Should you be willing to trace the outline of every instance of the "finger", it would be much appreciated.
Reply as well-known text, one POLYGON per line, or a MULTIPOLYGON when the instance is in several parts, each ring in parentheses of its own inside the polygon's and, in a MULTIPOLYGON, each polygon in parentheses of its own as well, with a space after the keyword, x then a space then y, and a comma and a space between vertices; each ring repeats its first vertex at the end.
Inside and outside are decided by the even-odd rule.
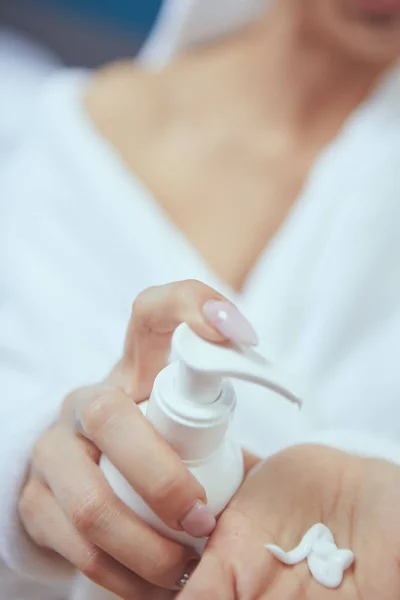
POLYGON ((143 416, 139 408, 120 390, 100 387, 97 395, 78 399, 76 410, 84 432, 106 456, 158 516, 169 526, 178 530, 185 529, 189 534, 199 537, 209 536, 215 526, 215 519, 205 505, 206 497, 202 486, 186 468, 178 456, 161 436, 143 416))
POLYGON ((57 556, 62 557, 93 582, 115 594, 120 598, 128 598, 132 600, 140 600, 152 592, 153 587, 142 579, 97 548, 83 539, 73 527, 63 512, 49 489, 42 485, 38 479, 32 479, 27 486, 21 499, 20 514, 28 534, 44 551, 54 552, 54 560, 57 560, 57 556))
POLYGON ((213 289, 197 281, 183 281, 145 290, 138 297, 134 303, 130 322, 127 333, 123 358, 111 374, 111 381, 116 382, 123 387, 127 394, 139 402, 149 396, 156 375, 165 366, 170 348, 172 334, 180 323, 185 322, 200 336, 211 342, 220 343, 228 340, 251 345, 257 342, 257 337, 252 327, 229 301, 213 289))
POLYGON ((245 450, 243 451, 244 465, 244 470, 245 476, 254 468, 260 463, 261 459, 255 455, 245 450))
MULTIPOLYGON (((35 450, 35 461, 63 511, 69 521, 82 537, 146 580, 161 587, 176 589, 176 583, 185 571, 185 565, 189 558, 187 550, 181 546, 164 538, 141 520, 121 501, 116 497, 100 470, 81 449, 75 438, 71 437, 68 429, 59 427, 56 432, 50 432, 35 450), (54 436, 58 442, 55 446, 54 436)), ((99 556, 103 561, 103 553, 99 556)))
POLYGON ((202 600, 206 599, 213 600, 235 600, 236 597, 234 580, 232 576, 223 565, 216 555, 210 552, 206 552, 201 561, 197 569, 192 575, 179 596, 179 600, 202 600))

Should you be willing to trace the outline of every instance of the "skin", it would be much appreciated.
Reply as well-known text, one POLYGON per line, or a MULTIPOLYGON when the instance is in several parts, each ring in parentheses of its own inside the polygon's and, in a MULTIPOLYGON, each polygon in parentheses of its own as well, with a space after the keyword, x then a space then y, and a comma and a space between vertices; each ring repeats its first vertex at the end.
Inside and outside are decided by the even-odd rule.
POLYGON ((247 478, 241 489, 221 518, 200 564, 178 600, 199 600, 205 598, 212 600, 328 600, 334 596, 339 600, 397 600, 400 583, 400 550, 398 542, 400 531, 397 509, 400 496, 400 469, 393 464, 378 460, 357 458, 329 448, 308 446, 292 447, 260 465, 247 478), (276 543, 287 549, 295 548, 309 527, 322 521, 334 532, 335 540, 340 547, 353 549, 356 559, 354 566, 346 572, 342 586, 333 591, 319 585, 310 575, 306 562, 294 567, 288 567, 281 564, 263 547, 265 543, 276 543))
MULTIPOLYGON (((306 182, 310 169, 323 148, 334 138, 350 114, 363 100, 400 53, 400 20, 376 21, 359 9, 356 0, 278 0, 259 23, 220 42, 180 57, 157 75, 122 64, 106 68, 93 77, 84 101, 90 120, 134 174, 144 182, 170 218, 216 274, 238 291, 242 288, 261 251, 278 230, 306 182)), ((103 479, 97 465, 102 450, 110 454, 120 470, 166 523, 175 528, 197 499, 205 500, 203 491, 140 415, 135 404, 148 396, 155 375, 164 364, 172 330, 183 320, 204 337, 219 344, 225 340, 202 316, 203 303, 220 296, 203 285, 191 282, 145 292, 135 304, 123 357, 105 380, 93 387, 75 391, 63 402, 58 423, 37 441, 19 507, 24 528, 40 550, 62 556, 90 578, 127 600, 146 597, 163 600, 173 596, 174 583, 182 574, 190 558, 186 550, 152 532, 119 502, 103 479), (77 412, 89 441, 73 429, 73 412, 77 412)), ((326 472, 319 467, 322 449, 311 448, 305 464, 304 449, 293 449, 262 467, 247 480, 234 503, 222 517, 199 570, 183 594, 183 598, 203 598, 205 583, 209 598, 290 598, 325 599, 323 589, 314 587, 301 567, 290 573, 273 562, 257 544, 272 541, 288 547, 298 540, 308 527, 325 516, 343 546, 349 544, 362 558, 342 589, 343 598, 355 597, 389 599, 397 579, 397 555, 389 517, 397 505, 397 467, 358 459, 329 450, 324 450, 326 472), (383 566, 383 556, 376 557, 380 568, 376 577, 371 532, 388 539, 391 559, 383 566), (377 595, 371 594, 378 579, 382 584, 377 595), (381 472, 391 474, 382 482, 381 472), (310 465, 304 478, 304 464, 310 465)))
MULTIPOLYGON (((105 453, 159 517, 172 528, 181 530, 181 521, 198 500, 206 503, 205 491, 183 465, 179 458, 143 417, 137 404, 149 397, 155 376, 166 365, 171 337, 178 324, 184 321, 203 338, 218 344, 226 340, 205 319, 201 309, 208 300, 223 299, 217 292, 195 280, 145 290, 135 301, 122 358, 107 377, 96 385, 74 391, 63 401, 58 422, 41 436, 33 450, 30 472, 19 502, 19 512, 27 533, 44 552, 52 551, 63 557, 93 581, 127 600, 139 599, 153 591, 153 585, 173 590, 194 556, 193 552, 161 537, 137 517, 115 496, 102 474, 98 465, 101 453, 105 453), (75 426, 76 416, 81 423, 82 433, 75 426), (132 469, 132 456, 136 465, 132 469)), ((251 457, 245 457, 249 468, 253 463, 251 457)), ((160 598, 169 598, 170 594, 164 591, 160 598)))
POLYGON ((325 146, 331 142, 354 109, 362 102, 400 53, 400 24, 383 26, 354 16, 354 0, 276 0, 267 14, 254 26, 205 48, 179 57, 160 72, 152 73, 133 67, 131 63, 114 65, 99 72, 88 88, 85 101, 86 109, 98 130, 113 147, 131 171, 146 185, 166 214, 219 277, 237 290, 241 289, 260 254, 279 229, 307 181, 311 168, 325 146))

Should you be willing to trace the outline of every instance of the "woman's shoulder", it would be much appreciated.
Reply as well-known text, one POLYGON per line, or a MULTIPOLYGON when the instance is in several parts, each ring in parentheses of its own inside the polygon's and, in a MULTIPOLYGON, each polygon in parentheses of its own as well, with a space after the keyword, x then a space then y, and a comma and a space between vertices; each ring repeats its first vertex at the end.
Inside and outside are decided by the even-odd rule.
POLYGON ((142 157, 147 147, 154 150, 154 143, 158 143, 161 139, 165 141, 168 134, 184 121, 196 121, 197 116, 209 111, 211 89, 216 82, 212 68, 213 54, 210 59, 207 52, 198 52, 178 57, 160 70, 150 70, 131 60, 108 65, 94 74, 84 96, 85 109, 98 131, 122 153, 131 156, 137 149, 142 157))
POLYGON ((84 99, 84 107, 91 120, 99 132, 114 145, 121 149, 129 145, 131 151, 133 145, 140 145, 146 142, 160 127, 167 116, 165 108, 164 79, 163 74, 144 69, 132 61, 127 61, 108 65, 94 74, 86 91, 84 99))

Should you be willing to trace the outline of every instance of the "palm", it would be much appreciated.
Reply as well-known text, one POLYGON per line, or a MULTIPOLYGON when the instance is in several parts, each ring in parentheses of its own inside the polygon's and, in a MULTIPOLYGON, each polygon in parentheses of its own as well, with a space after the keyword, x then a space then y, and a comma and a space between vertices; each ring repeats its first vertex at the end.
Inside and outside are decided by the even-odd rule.
POLYGON ((385 462, 354 458, 340 452, 315 446, 294 448, 276 457, 250 475, 233 501, 221 518, 198 569, 182 595, 182 600, 193 600, 204 597, 221 600, 331 600, 333 591, 322 587, 311 578, 306 562, 294 567, 286 567, 277 562, 263 546, 267 543, 277 543, 289 550, 297 544, 308 528, 318 522, 324 523, 333 531, 338 546, 353 549, 357 562, 345 575, 343 585, 335 592, 337 600, 398 600, 400 587, 400 525, 398 515, 400 496, 400 468, 385 462))

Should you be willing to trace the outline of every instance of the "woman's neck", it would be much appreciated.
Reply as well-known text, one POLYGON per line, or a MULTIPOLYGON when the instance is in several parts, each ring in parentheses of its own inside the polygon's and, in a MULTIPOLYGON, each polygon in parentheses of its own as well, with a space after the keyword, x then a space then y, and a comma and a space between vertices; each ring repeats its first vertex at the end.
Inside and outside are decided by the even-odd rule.
POLYGON ((241 33, 213 46, 206 54, 212 61, 212 56, 216 57, 214 79, 217 87, 220 80, 225 88, 228 82, 232 84, 232 95, 239 106, 251 101, 256 108, 257 118, 264 118, 268 127, 280 128, 302 138, 321 140, 321 131, 324 136, 334 136, 346 118, 367 96, 371 89, 389 65, 366 63, 344 54, 321 36, 313 33, 301 19, 300 11, 293 8, 298 2, 277 2, 261 22, 241 33))

